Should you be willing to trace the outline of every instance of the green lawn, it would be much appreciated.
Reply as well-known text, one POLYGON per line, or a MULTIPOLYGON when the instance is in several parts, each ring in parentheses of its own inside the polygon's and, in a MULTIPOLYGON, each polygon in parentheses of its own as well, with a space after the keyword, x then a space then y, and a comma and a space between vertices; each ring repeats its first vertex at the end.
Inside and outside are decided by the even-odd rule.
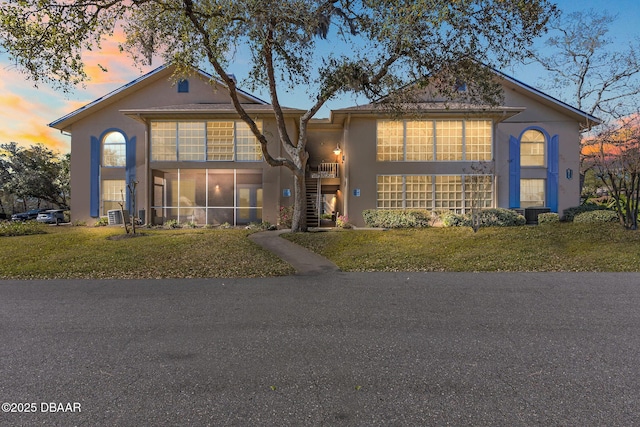
POLYGON ((476 234, 469 228, 437 228, 379 231, 350 230, 286 235, 289 239, 329 258, 344 271, 611 271, 619 272, 640 271, 640 231, 627 231, 617 224, 594 225, 590 224, 562 223, 551 225, 497 228, 483 228, 476 234))
MULTIPOLYGON (((475 233, 469 228, 438 228, 380 231, 351 230, 290 234, 284 236, 331 259, 344 271, 640 271, 640 231, 626 231, 616 224, 600 225, 561 223, 534 227, 485 228, 475 233)), ((176 278, 199 277, 260 277, 294 274, 292 267, 262 249, 247 238, 251 231, 234 229, 226 230, 213 229, 143 230, 144 237, 114 240, 108 238, 123 235, 123 229, 107 227, 54 227, 45 227, 46 234, 23 236, 0 237, 0 279, 67 278, 176 278)))
POLYGON ((124 235, 124 229, 108 227, 45 227, 46 234, 23 236, 0 237, 0 279, 69 278, 176 278, 199 277, 256 277, 286 275, 294 272, 292 267, 250 241, 247 236, 251 231, 237 230, 181 229, 177 230, 142 230, 145 236, 119 240, 109 240, 109 236, 124 235))

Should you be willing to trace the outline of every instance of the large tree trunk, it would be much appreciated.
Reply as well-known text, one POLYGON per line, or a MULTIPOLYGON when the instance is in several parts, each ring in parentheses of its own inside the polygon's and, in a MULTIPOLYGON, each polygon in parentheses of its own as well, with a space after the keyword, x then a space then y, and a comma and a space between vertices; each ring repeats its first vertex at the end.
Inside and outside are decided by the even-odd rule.
POLYGON ((306 185, 305 172, 304 171, 294 174, 294 209, 292 221, 292 232, 307 232, 307 220, 306 216, 307 210, 306 185))

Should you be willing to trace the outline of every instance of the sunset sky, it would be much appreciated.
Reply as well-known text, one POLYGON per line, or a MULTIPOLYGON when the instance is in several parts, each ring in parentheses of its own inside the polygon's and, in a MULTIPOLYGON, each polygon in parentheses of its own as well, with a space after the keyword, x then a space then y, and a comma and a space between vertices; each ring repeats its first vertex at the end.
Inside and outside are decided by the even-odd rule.
MULTIPOLYGON (((2 110, 0 117, 0 143, 16 142, 22 145, 42 143, 62 153, 70 151, 70 137, 61 134, 56 130, 49 128, 47 124, 125 84, 155 67, 139 70, 127 55, 119 53, 116 40, 103 44, 103 50, 86 57, 87 70, 91 78, 84 88, 79 87, 71 94, 55 91, 44 84, 34 89, 33 82, 27 81, 6 56, 0 53, 0 103, 2 110), (98 61, 108 69, 108 73, 101 72, 97 65, 98 61)), ((640 37, 640 3, 636 0, 618 0, 605 3, 610 12, 619 15, 611 33, 620 44, 640 37)), ((536 87, 540 85, 540 71, 531 66, 527 67, 520 66, 501 70, 523 82, 536 87)), ((591 8, 595 9, 602 8, 602 0, 585 0, 578 2, 571 0, 556 1, 562 10, 568 12, 591 8)), ((309 107, 300 101, 300 95, 284 94, 281 100, 283 105, 300 108, 309 107)), ((341 100, 329 104, 317 117, 327 117, 329 109, 341 108, 353 104, 353 100, 341 100)), ((240 59, 227 71, 236 75, 241 83, 247 72, 240 59)), ((253 93, 266 100, 268 95, 258 92, 253 93)), ((553 96, 562 97, 556 93, 548 93, 553 96)))

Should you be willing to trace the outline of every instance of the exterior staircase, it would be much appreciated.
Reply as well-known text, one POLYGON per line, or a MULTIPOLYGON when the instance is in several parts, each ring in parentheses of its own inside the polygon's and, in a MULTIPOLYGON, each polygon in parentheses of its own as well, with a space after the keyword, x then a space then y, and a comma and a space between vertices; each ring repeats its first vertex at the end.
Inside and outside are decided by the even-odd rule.
POLYGON ((318 227, 320 223, 320 219, 318 212, 321 201, 321 179, 309 176, 308 175, 305 182, 306 188, 306 192, 307 210, 306 214, 307 222, 307 227, 318 227))

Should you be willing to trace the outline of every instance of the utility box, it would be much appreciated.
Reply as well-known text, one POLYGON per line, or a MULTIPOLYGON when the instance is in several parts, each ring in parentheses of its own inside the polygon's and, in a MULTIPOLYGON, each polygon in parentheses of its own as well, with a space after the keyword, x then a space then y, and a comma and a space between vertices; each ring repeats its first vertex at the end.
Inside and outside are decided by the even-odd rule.
POLYGON ((529 224, 537 224, 538 222, 538 215, 542 213, 548 213, 550 212, 550 208, 544 207, 530 207, 525 209, 525 215, 526 223, 529 224))
POLYGON ((126 223, 130 222, 128 210, 124 210, 124 218, 122 210, 110 210, 107 212, 108 222, 109 225, 117 225, 126 223))

